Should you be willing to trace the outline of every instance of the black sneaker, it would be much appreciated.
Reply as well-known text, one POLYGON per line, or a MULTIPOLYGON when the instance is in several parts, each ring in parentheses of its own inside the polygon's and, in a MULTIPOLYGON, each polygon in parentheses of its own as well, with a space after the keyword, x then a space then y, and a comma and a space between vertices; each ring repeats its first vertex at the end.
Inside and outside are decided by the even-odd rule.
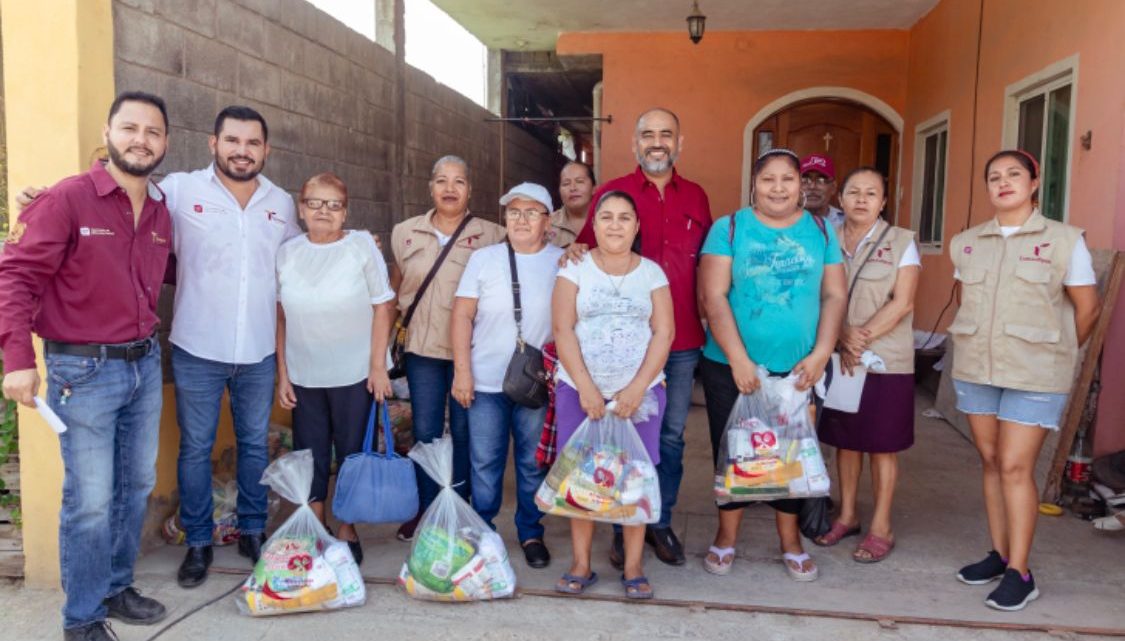
POLYGON ((969 585, 982 585, 998 579, 1004 575, 1006 568, 1006 564, 996 550, 991 550, 984 560, 962 567, 956 575, 958 580, 969 585))
POLYGON ((1022 610, 1029 602, 1038 598, 1039 593, 1029 569, 1027 581, 1025 581, 1018 570, 1009 568, 1005 572, 1001 581, 997 588, 991 592, 985 601, 986 605, 992 608, 1005 611, 1015 611, 1022 610))
POLYGON ((527 564, 532 568, 539 569, 547 567, 551 559, 549 551, 541 539, 531 539, 521 544, 527 564))
POLYGON ((106 621, 98 621, 81 627, 71 628, 64 630, 64 637, 65 641, 119 641, 119 637, 114 633, 112 629, 106 621))
POLYGON ((142 596, 134 587, 129 587, 112 597, 105 599, 104 603, 108 610, 107 616, 132 624, 149 625, 159 622, 167 616, 167 611, 164 605, 154 599, 142 596))

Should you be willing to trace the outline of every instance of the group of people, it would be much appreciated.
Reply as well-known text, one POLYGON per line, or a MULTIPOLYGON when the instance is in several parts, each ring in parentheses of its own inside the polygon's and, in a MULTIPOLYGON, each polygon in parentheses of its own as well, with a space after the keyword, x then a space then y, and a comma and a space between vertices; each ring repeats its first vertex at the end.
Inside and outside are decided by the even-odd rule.
MULTIPOLYGON (((389 269, 375 237, 347 228, 348 186, 331 172, 310 177, 294 200, 260 174, 269 154, 267 123, 251 108, 232 106, 219 112, 209 144, 214 160, 206 169, 149 180, 167 151, 168 114, 159 96, 127 91, 113 101, 103 135, 108 158, 46 190, 29 189, 0 261, 0 347, 4 353, 4 396, 33 407, 40 387, 31 334, 44 338, 48 404, 70 428, 60 436, 65 474, 59 533, 66 639, 106 639, 105 617, 152 624, 167 615, 164 606, 133 588, 133 569, 148 495, 153 487, 162 384, 156 305, 162 282, 176 284, 171 340, 180 440, 177 477, 188 548, 177 578, 183 588, 202 584, 212 560, 211 456, 223 393, 229 392, 237 446, 239 552, 256 562, 265 536, 266 488, 258 482, 267 463, 266 432, 273 399, 293 412, 294 448, 313 450, 312 507, 323 521, 332 460, 360 450, 371 405, 392 395, 387 346, 399 342, 418 442, 451 435, 454 451, 453 485, 491 527, 500 509, 505 466, 511 442, 516 476, 516 532, 528 566, 543 569, 551 560, 534 494, 547 473, 537 458, 545 428, 557 436, 547 447, 561 450, 583 422, 612 413, 632 421, 658 476, 662 506, 658 523, 614 528, 610 558, 630 599, 654 596, 642 564, 646 542, 664 564, 682 565, 687 557, 671 523, 683 475, 684 429, 696 377, 702 383, 714 458, 738 395, 755 393, 763 376, 795 376, 801 392, 823 379, 865 372, 857 410, 817 409, 820 440, 835 447, 840 509, 829 530, 812 542, 828 547, 862 531, 856 496, 865 453, 870 456, 876 510, 852 557, 863 564, 884 560, 896 544, 890 517, 899 452, 913 445, 912 312, 921 263, 912 232, 885 222, 886 177, 873 167, 858 167, 838 181, 831 158, 769 149, 754 162, 749 206, 714 221, 705 191, 675 170, 683 139, 676 114, 660 107, 639 115, 632 140, 637 170, 596 187, 590 167, 571 161, 560 171, 560 208, 543 186, 523 182, 500 198, 503 226, 470 212, 471 168, 456 155, 439 158, 429 180, 433 208, 393 227, 389 269), (505 371, 518 343, 558 354, 550 405, 530 408, 503 393, 505 371), (655 399, 656 413, 637 413, 645 398, 655 399)), ((1048 429, 1057 429, 1079 349, 1094 323, 1098 303, 1091 262, 1080 230, 1045 218, 1034 208, 1039 166, 1025 151, 1002 151, 987 162, 984 175, 996 217, 954 237, 950 247, 961 294, 959 313, 951 326, 958 407, 968 414, 984 469, 984 495, 993 548, 984 560, 965 567, 956 576, 969 585, 1003 579, 985 602, 999 609, 1020 609, 1038 594, 1027 563, 1035 524, 1034 462, 1048 429)), ((773 500, 783 567, 797 582, 817 579, 818 567, 803 546, 798 517, 808 499, 773 500)), ((556 584, 558 592, 578 595, 599 579, 591 557, 594 523, 571 519, 571 563, 556 584)), ((702 565, 722 576, 732 570, 744 502, 719 505, 716 534, 702 565)), ((419 472, 420 515, 435 498, 438 486, 419 472)), ((359 563, 364 553, 352 523, 337 529, 359 563)), ((417 517, 398 529, 399 539, 412 539, 417 517)))

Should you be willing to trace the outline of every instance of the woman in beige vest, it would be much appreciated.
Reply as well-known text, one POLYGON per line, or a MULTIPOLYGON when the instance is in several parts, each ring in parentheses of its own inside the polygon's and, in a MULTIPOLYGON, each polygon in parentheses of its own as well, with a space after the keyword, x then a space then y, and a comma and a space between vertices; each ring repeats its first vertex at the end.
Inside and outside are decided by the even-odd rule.
MULTIPOLYGON (((459 282, 470 256, 475 250, 501 242, 505 237, 505 229, 492 221, 472 215, 468 209, 471 186, 467 163, 457 156, 444 156, 434 164, 429 185, 434 208, 399 223, 392 229, 391 246, 394 257, 390 276, 392 287, 397 293, 398 311, 405 315, 417 298, 418 302, 407 327, 405 367, 410 394, 414 440, 427 442, 442 437, 447 418, 454 447, 453 481, 458 492, 467 501, 470 495, 469 431, 466 410, 451 397, 454 369, 451 335, 452 307, 459 282), (428 286, 419 292, 446 245, 452 245, 428 286)), ((418 467, 420 515, 438 494, 438 485, 418 467)), ((397 537, 402 540, 412 540, 418 517, 399 528, 397 537)))
POLYGON ((898 475, 897 453, 910 447, 914 441, 913 318, 914 297, 922 264, 911 231, 889 225, 880 215, 886 204, 884 175, 873 167, 860 167, 849 173, 842 183, 841 203, 846 217, 842 229, 842 244, 849 287, 849 301, 846 319, 837 349, 844 372, 865 376, 856 413, 825 408, 818 428, 820 441, 838 448, 837 464, 841 509, 829 532, 813 541, 819 545, 831 546, 846 537, 860 534, 860 519, 855 508, 864 452, 869 455, 876 504, 869 531, 853 553, 853 560, 863 563, 879 562, 895 547, 891 523, 891 506, 898 475))
POLYGON ((1098 314, 1098 300, 1090 255, 1079 229, 1046 218, 1035 208, 1040 168, 1030 154, 1017 150, 997 152, 985 165, 985 178, 995 217, 955 236, 949 247, 958 285, 960 310, 948 330, 954 341, 953 377, 959 410, 966 413, 983 466, 983 489, 992 547, 985 559, 961 568, 956 577, 966 584, 979 585, 1002 579, 985 601, 988 606, 1003 610, 1020 610, 1039 595, 1027 563, 1037 518, 1038 494, 1033 475, 1036 461, 1048 430, 1057 430, 1075 374, 1078 351, 1090 332, 1098 314))

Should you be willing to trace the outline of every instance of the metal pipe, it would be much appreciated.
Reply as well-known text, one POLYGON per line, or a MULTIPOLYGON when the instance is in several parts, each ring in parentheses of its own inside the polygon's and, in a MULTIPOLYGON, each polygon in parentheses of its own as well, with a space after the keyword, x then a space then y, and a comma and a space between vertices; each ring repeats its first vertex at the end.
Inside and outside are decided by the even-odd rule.
POLYGON ((584 121, 596 122, 601 121, 609 123, 613 123, 613 117, 610 115, 605 117, 594 117, 590 116, 576 117, 491 117, 483 119, 486 122, 522 122, 526 123, 539 122, 586 122, 584 121))

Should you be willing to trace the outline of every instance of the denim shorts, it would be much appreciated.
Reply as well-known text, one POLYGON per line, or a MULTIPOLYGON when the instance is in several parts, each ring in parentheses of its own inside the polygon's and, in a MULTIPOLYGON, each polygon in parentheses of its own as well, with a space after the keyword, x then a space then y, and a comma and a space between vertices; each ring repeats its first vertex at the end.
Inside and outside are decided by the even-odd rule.
POLYGON ((1027 391, 968 382, 955 379, 953 381, 957 396, 957 409, 966 414, 996 415, 999 420, 1057 430, 1067 402, 1068 394, 1027 391))

